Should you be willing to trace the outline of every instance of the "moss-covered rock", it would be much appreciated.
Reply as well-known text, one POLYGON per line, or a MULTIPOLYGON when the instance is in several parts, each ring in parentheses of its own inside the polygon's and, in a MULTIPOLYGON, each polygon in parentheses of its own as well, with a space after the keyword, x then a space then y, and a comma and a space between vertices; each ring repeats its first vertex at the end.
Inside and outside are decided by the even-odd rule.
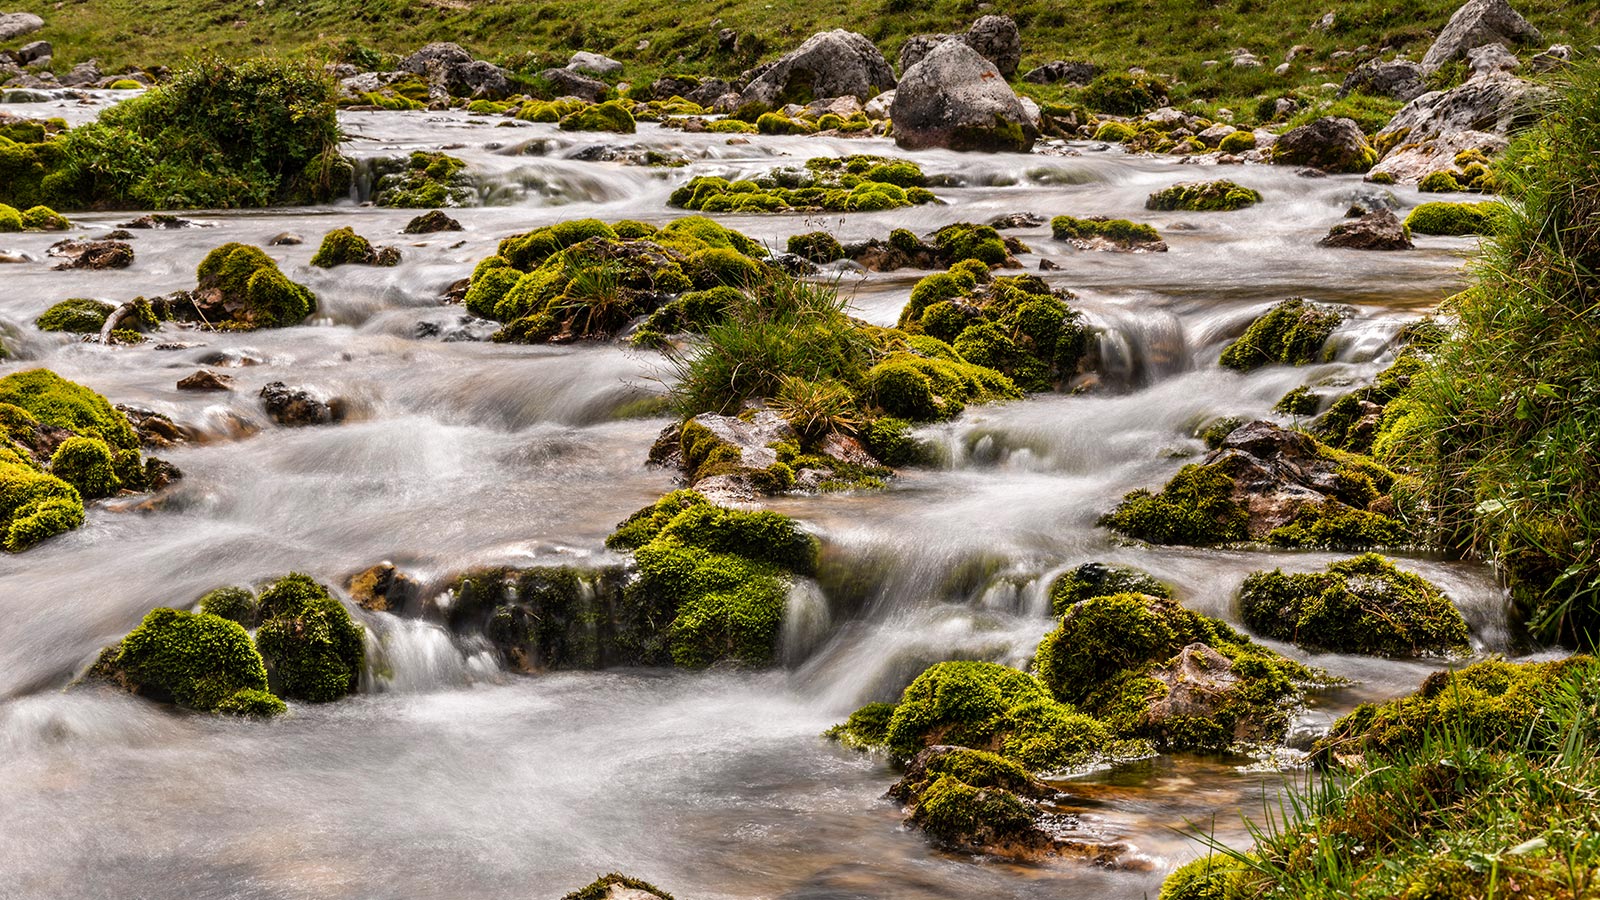
POLYGON ((793 235, 788 238, 786 248, 788 253, 797 255, 813 263, 824 264, 845 258, 845 250, 838 240, 826 231, 817 231, 804 234, 793 235))
POLYGON ((293 572, 263 589, 257 601, 261 624, 254 637, 275 693, 283 697, 321 703, 338 699, 356 691, 365 661, 365 630, 325 588, 307 576, 293 572))
POLYGON ((1225 472, 1192 463, 1183 467, 1158 494, 1142 489, 1129 493, 1101 523, 1127 535, 1158 544, 1182 544, 1199 546, 1248 540, 1248 513, 1233 500, 1233 481, 1225 472))
POLYGON ((1146 203, 1146 209, 1162 211, 1190 211, 1201 212, 1238 210, 1261 202, 1262 197, 1259 192, 1225 180, 1177 184, 1151 194, 1146 203))
POLYGON ((1254 320, 1244 333, 1223 350, 1220 361, 1224 367, 1246 372, 1271 363, 1303 365, 1321 360, 1328 339, 1344 320, 1344 313, 1337 308, 1311 302, 1301 298, 1292 298, 1274 305, 1268 312, 1254 320))
POLYGON ((415 151, 405 158, 380 161, 377 166, 377 178, 373 199, 377 206, 410 209, 429 209, 469 205, 475 195, 474 183, 465 173, 466 165, 464 161, 441 152, 415 151))
POLYGON ((1505 208, 1500 203, 1475 203, 1429 202, 1418 205, 1405 219, 1405 226, 1417 234, 1451 236, 1476 235, 1493 235, 1498 229, 1498 222, 1505 208))
POLYGON ((656 900, 673 900, 672 896, 651 884, 642 880, 619 873, 612 873, 602 876, 590 884, 564 896, 561 900, 645 900, 649 898, 656 900))
POLYGON ((1185 864, 1177 869, 1163 881, 1158 900, 1245 900, 1254 895, 1246 890, 1248 869, 1236 859, 1230 856, 1214 853, 1185 864))
POLYGON ((330 268, 346 264, 359 264, 379 266, 394 266, 400 261, 400 251, 392 247, 375 248, 367 239, 359 235, 349 226, 329 231, 324 237, 317 252, 309 262, 313 267, 330 268))
POLYGON ((1133 593, 1171 599, 1173 595, 1170 587, 1147 573, 1132 567, 1091 562, 1079 566, 1059 576, 1051 585, 1050 594, 1052 612, 1056 616, 1063 616, 1074 605, 1089 598, 1128 593, 1133 593))
POLYGON ((1415 694, 1378 704, 1363 704, 1334 723, 1328 734, 1313 746, 1313 758, 1323 763, 1339 760, 1353 763, 1365 756, 1387 757, 1416 752, 1431 737, 1447 733, 1460 735, 1476 746, 1496 748, 1550 748, 1552 742, 1565 739, 1566 735, 1536 730, 1531 727, 1570 679, 1593 679, 1600 674, 1600 661, 1582 655, 1549 662, 1514 663, 1498 659, 1486 660, 1453 672, 1444 670, 1430 675, 1415 694))
POLYGON ((140 440, 125 416, 112 407, 106 399, 87 387, 64 379, 47 369, 34 369, 13 373, 0 379, 0 404, 16 407, 41 424, 70 431, 80 436, 98 438, 115 450, 138 450, 140 440))
POLYGON ((1467 624, 1448 598, 1436 587, 1415 574, 1398 570, 1391 562, 1373 553, 1332 564, 1322 573, 1286 574, 1281 570, 1254 573, 1245 580, 1240 597, 1240 613, 1247 626, 1265 637, 1290 642, 1307 649, 1386 656, 1460 654, 1470 650, 1467 624))
POLYGON ((250 589, 234 586, 216 588, 202 596, 198 602, 199 610, 204 613, 237 622, 247 628, 254 629, 259 621, 258 603, 255 595, 250 589))
POLYGON ((628 107, 619 101, 609 101, 591 105, 561 117, 558 128, 567 131, 596 131, 632 134, 637 130, 636 122, 628 107))
POLYGON ((1218 150, 1227 154, 1238 154, 1247 152, 1256 148, 1257 144, 1257 139, 1253 131, 1239 130, 1224 136, 1218 145, 1218 150))
POLYGON ((267 689, 267 675, 263 662, 242 625, 204 613, 196 614, 160 607, 148 613, 141 624, 116 645, 103 653, 90 676, 114 682, 133 692, 158 700, 170 701, 192 709, 238 711, 254 715, 273 714, 281 709, 258 696, 267 689))
POLYGON ((83 298, 73 298, 54 304, 36 319, 35 325, 42 330, 52 332, 98 333, 114 309, 112 305, 98 300, 83 298))
POLYGON ((122 485, 115 471, 115 457, 110 447, 103 441, 97 438, 74 436, 62 442, 51 458, 51 474, 74 487, 84 500, 98 499, 114 495, 122 485))
POLYGON ((1224 623, 1188 610, 1169 598, 1125 593, 1082 600, 1067 609, 1057 629, 1043 640, 1035 657, 1040 679, 1060 701, 1102 720, 1119 737, 1148 739, 1161 749, 1222 751, 1239 742, 1275 742, 1286 734, 1291 712, 1314 673, 1246 639, 1224 623))
POLYGON ((21 461, 19 454, 10 454, 0 447, 0 541, 8 552, 24 551, 45 539, 78 528, 84 521, 83 501, 75 488, 63 481, 21 461))
POLYGON ((798 528, 793 520, 772 512, 749 512, 714 506, 692 492, 677 492, 626 519, 607 542, 613 547, 633 549, 638 578, 627 587, 623 598, 630 617, 655 627, 637 629, 635 652, 643 664, 671 663, 680 667, 699 668, 717 664, 760 666, 773 661, 792 578, 814 572, 818 542, 798 528))
MULTIPOLYGON (((750 180, 732 181, 718 177, 696 177, 674 191, 668 201, 672 206, 708 212, 849 211, 878 211, 933 202, 937 198, 923 186, 926 178, 914 163, 874 156, 858 155, 839 158, 826 157, 809 160, 803 168, 782 167, 750 180)), ((791 120, 769 113, 768 128, 787 128, 787 122, 809 128, 804 122, 791 120)))
POLYGON ((1070 243, 1081 249, 1106 249, 1133 252, 1162 252, 1168 248, 1154 227, 1122 219, 1110 219, 1103 217, 1076 218, 1069 216, 1057 216, 1051 220, 1052 237, 1056 240, 1070 243))
POLYGON ((865 378, 866 391, 874 403, 888 414, 915 423, 951 418, 963 411, 967 404, 993 402, 1021 397, 1021 392, 1005 376, 991 369, 962 362, 928 358, 910 353, 892 355, 872 368, 865 378))
POLYGON ((632 619, 623 603, 624 574, 619 568, 583 569, 567 566, 539 566, 519 569, 503 568, 472 571, 461 576, 449 588, 450 601, 441 612, 453 633, 481 635, 495 647, 510 668, 525 672, 567 669, 589 669, 648 663, 632 652, 644 639, 636 632, 649 628, 649 623, 632 619))
POLYGON ((211 250, 197 268, 198 288, 190 297, 190 306, 179 305, 171 311, 177 317, 196 317, 214 325, 225 324, 242 329, 288 327, 299 323, 316 310, 316 297, 308 288, 287 279, 274 260, 258 247, 231 242, 211 250))

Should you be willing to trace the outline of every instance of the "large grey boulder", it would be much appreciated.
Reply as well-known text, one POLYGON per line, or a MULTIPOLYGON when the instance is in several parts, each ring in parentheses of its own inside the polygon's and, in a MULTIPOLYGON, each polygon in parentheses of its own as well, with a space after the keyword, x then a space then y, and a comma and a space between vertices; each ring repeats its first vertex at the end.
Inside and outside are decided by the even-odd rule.
POLYGON ((1472 72, 1472 78, 1487 78, 1511 72, 1520 66, 1520 61, 1502 43, 1494 42, 1469 50, 1467 54, 1469 68, 1472 72))
POLYGON ((1361 64, 1347 76, 1341 87, 1341 96, 1357 92, 1409 102, 1427 91, 1424 70, 1419 64, 1403 60, 1387 62, 1375 59, 1361 64))
POLYGON ((1421 65, 1431 71, 1477 47, 1496 42, 1510 45, 1523 42, 1536 42, 1541 40, 1540 32, 1516 11, 1507 0, 1469 0, 1456 11, 1425 55, 1421 65))
POLYGON ((1511 77, 1474 79, 1447 91, 1436 91, 1421 95, 1404 106, 1379 133, 1379 137, 1398 136, 1405 143, 1414 143, 1464 131, 1480 131, 1504 135, 1517 125, 1537 119, 1536 105, 1550 95, 1548 90, 1525 80, 1511 77))
POLYGON ((589 72, 601 76, 619 73, 623 68, 623 64, 619 61, 601 54, 585 51, 578 51, 570 58, 567 68, 576 71, 589 72))
POLYGON ((742 94, 745 101, 777 106, 848 95, 864 101, 881 91, 893 89, 896 83, 892 70, 876 46, 862 35, 840 29, 814 35, 793 51, 773 63, 758 69, 742 94))
POLYGON ((469 52, 455 43, 437 42, 425 46, 400 62, 398 70, 427 78, 432 92, 458 96, 474 96, 498 99, 511 94, 511 85, 505 70, 488 62, 475 60, 469 52))
POLYGON ((0 13, 0 41, 8 41, 40 30, 45 24, 43 19, 37 15, 25 12, 0 13))
POLYGON ((549 83, 557 96, 572 96, 593 103, 602 101, 610 88, 606 83, 569 69, 561 68, 552 68, 538 72, 538 77, 549 83))
POLYGON ((1025 108, 994 65, 963 41, 951 38, 937 47, 906 73, 895 93, 890 113, 897 145, 906 149, 941 147, 959 150, 1008 151, 1027 152, 1039 134, 1025 108))
POLYGON ((947 40, 954 38, 965 43, 995 65, 1002 75, 1008 78, 1015 74, 1022 58, 1020 33, 1014 21, 1009 16, 987 15, 976 20, 966 33, 958 35, 926 34, 913 36, 903 43, 898 56, 899 67, 903 76, 937 46, 947 40))
POLYGON ((472 62, 474 58, 469 52, 455 43, 447 42, 435 42, 427 45, 410 55, 402 59, 398 65, 398 69, 418 76, 428 76, 431 65, 438 64, 447 65, 458 65, 472 62))
POLYGON ((1413 143, 1402 142, 1369 171, 1369 179, 1385 174, 1398 184, 1413 184, 1435 171, 1454 169, 1454 159, 1464 151, 1475 151, 1487 156, 1494 156, 1506 150, 1510 143, 1505 136, 1484 132, 1467 130, 1413 143))
POLYGON ((32 65, 47 62, 53 55, 53 46, 47 41, 33 41, 24 45, 17 52, 18 59, 24 65, 32 65))
POLYGON ((1378 155, 1366 139, 1359 125, 1350 119, 1339 117, 1323 117, 1285 133, 1273 147, 1272 158, 1275 163, 1300 166, 1309 166, 1329 172, 1342 173, 1365 172, 1377 161, 1378 155))

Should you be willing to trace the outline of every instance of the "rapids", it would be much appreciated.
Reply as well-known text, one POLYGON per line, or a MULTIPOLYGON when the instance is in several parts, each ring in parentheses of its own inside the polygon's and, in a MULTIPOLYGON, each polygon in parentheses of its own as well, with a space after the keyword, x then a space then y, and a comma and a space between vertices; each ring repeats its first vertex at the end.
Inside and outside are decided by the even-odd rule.
MULTIPOLYGON (((162 454, 187 475, 163 497, 94 503, 85 526, 0 565, 0 897, 554 898, 612 869, 640 875, 685 898, 1141 898, 1200 847, 1179 832, 1190 825, 1241 841, 1240 813, 1259 813, 1296 774, 1246 760, 1164 757, 1071 778, 1089 823, 1140 848, 1149 871, 1108 871, 1073 862, 1022 868, 935 853, 880 796, 895 776, 882 760, 840 749, 817 735, 864 701, 892 698, 923 665, 953 657, 1024 663, 1050 625, 1045 589, 1056 572, 1090 559, 1133 563, 1174 584, 1189 606, 1237 623, 1232 599, 1246 573, 1264 567, 1315 568, 1338 556, 1120 546, 1094 523, 1128 489, 1159 484, 1203 446, 1188 435, 1212 415, 1267 416, 1278 397, 1303 381, 1368 379, 1388 361, 1394 332, 1459 287, 1468 240, 1420 237, 1414 253, 1360 253, 1313 246, 1364 187, 1355 177, 1302 178, 1286 167, 1201 168, 1079 143, 1073 155, 899 154, 888 140, 688 135, 646 124, 636 136, 562 134, 549 125, 502 126, 458 112, 346 113, 347 151, 360 160, 442 147, 468 161, 484 205, 451 211, 467 230, 413 239, 398 232, 415 212, 362 207, 366 178, 347 202, 324 208, 186 214, 204 228, 135 232, 136 264, 120 272, 55 272, 41 260, 54 235, 0 235, 0 246, 41 261, 0 267, 0 332, 13 352, 0 374, 44 365, 119 402, 162 411, 208 439, 162 454), (302 570, 330 584, 385 558, 433 584, 471 565, 605 559, 602 540, 620 519, 673 487, 671 474, 644 467, 666 375, 658 355, 611 346, 497 346, 438 297, 508 234, 578 216, 669 222, 668 193, 694 174, 749 174, 823 154, 906 155, 955 186, 935 189, 945 204, 870 214, 727 216, 722 221, 781 250, 788 235, 824 227, 846 241, 1017 212, 1125 217, 1155 224, 1172 245, 1169 254, 1078 253, 1037 228, 1010 232, 1061 267, 1044 278, 1072 290, 1096 327, 1107 370, 1101 390, 978 409, 927 430, 945 464, 907 473, 882 493, 785 497, 770 504, 826 538, 820 588, 796 590, 776 672, 611 672, 509 677, 482 648, 460 645, 434 625, 367 612, 370 669, 359 696, 262 724, 180 713, 127 696, 61 692, 70 677, 156 605, 188 606, 208 588, 302 570), (226 240, 259 244, 287 229, 307 242, 269 252, 320 297, 318 316, 299 328, 249 333, 166 332, 191 348, 105 347, 32 330, 35 316, 67 296, 123 300, 192 286, 198 260, 226 240), (1239 375, 1216 366, 1219 349, 1272 302, 1295 295, 1356 306, 1332 363, 1239 375), (284 430, 266 420, 255 391, 275 379, 352 399, 354 420, 336 427, 284 430), (1259 207, 1228 214, 1145 213, 1145 195, 1167 183, 1228 176, 1266 195, 1259 207), (308 267, 322 233, 345 225, 405 253, 396 269, 308 267), (682 168, 646 168, 571 159, 594 144, 648 147, 689 160, 682 168), (200 366, 223 368, 239 382, 234 394, 186 394, 173 385, 200 366)), ((1315 697, 1301 727, 1313 730, 1359 701, 1406 693, 1436 664, 1305 653, 1277 647, 1355 682, 1315 697)), ((1512 652, 1502 590, 1485 567, 1421 557, 1403 562, 1443 587, 1467 615, 1479 653, 1512 652)), ((831 272, 862 318, 891 325, 920 273, 860 274, 831 272)), ((110 100, 13 108, 82 122, 110 100)), ((105 233, 131 213, 74 215, 75 233, 105 233)))

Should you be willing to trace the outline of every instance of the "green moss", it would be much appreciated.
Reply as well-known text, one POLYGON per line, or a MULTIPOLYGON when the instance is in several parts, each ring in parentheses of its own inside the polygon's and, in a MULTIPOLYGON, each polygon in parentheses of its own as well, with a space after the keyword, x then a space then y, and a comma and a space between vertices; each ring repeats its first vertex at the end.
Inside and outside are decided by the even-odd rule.
POLYGON ((921 793, 912 820, 937 842, 950 846, 981 848, 1027 835, 1033 830, 1035 815, 1032 808, 1008 791, 995 788, 978 788, 952 776, 941 776, 921 793))
POLYGON ((1285 394, 1273 407, 1275 412, 1285 415, 1306 417, 1315 415, 1319 410, 1321 403, 1321 398, 1302 385, 1293 389, 1285 394))
POLYGON ((1497 203, 1466 203, 1430 202, 1419 205, 1406 217, 1405 224, 1411 231, 1419 234, 1452 236, 1469 235, 1491 235, 1496 233, 1504 205, 1497 203))
POLYGON ((1146 209, 1165 211, 1232 211, 1248 207, 1260 202, 1263 198, 1259 192, 1225 180, 1177 184, 1151 194, 1146 203, 1146 209))
MULTIPOLYGON (((674 191, 668 201, 672 206, 709 212, 767 212, 800 210, 871 211, 935 202, 934 194, 919 186, 926 181, 919 168, 912 163, 873 156, 852 156, 841 158, 817 158, 808 161, 803 169, 779 168, 751 180, 730 182, 720 177, 695 177, 674 191)), ((769 127, 783 117, 770 113, 769 127)))
POLYGON ((825 736, 850 746, 862 748, 881 746, 886 742, 890 722, 896 708, 894 703, 875 702, 867 704, 853 712, 843 724, 829 729, 825 736))
POLYGON ((1084 600, 1117 594, 1134 593, 1170 599, 1173 595, 1170 587, 1147 573, 1132 567, 1099 563, 1086 563, 1059 576, 1050 587, 1051 611, 1058 617, 1066 614, 1071 607, 1084 600))
POLYGON ((441 152, 415 151, 403 159, 381 160, 377 166, 378 177, 374 189, 373 202, 380 207, 412 209, 432 209, 467 205, 474 197, 473 181, 465 173, 466 165, 464 161, 441 152))
POLYGON ((231 324, 245 329, 293 326, 316 310, 316 297, 310 290, 288 279, 269 256, 258 247, 231 242, 211 250, 196 269, 200 291, 219 290, 232 316, 231 324))
POLYGON ((1280 570, 1254 573, 1245 580, 1240 597, 1241 617, 1250 628, 1266 637, 1291 642, 1307 649, 1386 656, 1463 653, 1470 650, 1465 620, 1440 590, 1415 574, 1402 571, 1381 556, 1370 554, 1330 565, 1325 573, 1287 575, 1280 570))
POLYGON ((264 690, 247 688, 239 690, 222 701, 216 707, 217 712, 252 718, 269 718, 287 712, 287 705, 283 700, 264 690))
POLYGON ((1218 149, 1223 153, 1238 154, 1256 149, 1257 141, 1254 133, 1246 130, 1239 130, 1225 136, 1218 145, 1218 149))
POLYGON ((1103 518, 1102 524, 1128 536, 1158 544, 1180 544, 1200 546, 1248 540, 1247 512, 1232 499, 1233 481, 1225 472, 1193 464, 1182 468, 1157 495, 1143 489, 1130 492, 1113 511, 1103 518))
POLYGON ((62 301, 52 306, 37 318, 35 325, 42 330, 52 332, 98 333, 114 309, 112 305, 96 300, 84 298, 75 298, 62 301))
POLYGON ((211 591, 202 596, 198 602, 200 612, 237 622, 247 628, 255 628, 259 621, 257 600, 254 593, 243 587, 223 587, 211 591))
POLYGON ((755 124, 758 132, 762 134, 777 135, 803 135, 815 133, 817 128, 801 119, 792 119, 776 112, 769 112, 758 117, 755 124))
POLYGON ((48 207, 41 205, 36 205, 22 212, 20 217, 23 228, 31 230, 60 231, 69 229, 72 225, 66 218, 48 207))
POLYGON ((1161 242, 1161 235, 1151 226, 1122 219, 1091 218, 1081 219, 1068 216, 1057 216, 1051 220, 1052 237, 1059 241, 1103 239, 1116 245, 1128 247, 1161 242))
POLYGON ((322 241, 317 252, 309 262, 313 267, 330 268, 346 264, 394 265, 399 261, 398 253, 380 254, 367 239, 355 233, 353 229, 347 226, 328 232, 322 241))
POLYGON ((0 233, 12 233, 24 231, 24 225, 20 211, 12 207, 0 203, 0 233))
POLYGON ((959 661, 939 663, 929 668, 907 687, 891 718, 884 742, 891 753, 905 760, 933 744, 951 744, 995 752, 1033 770, 1056 769, 1078 764, 1111 748, 1110 735, 1100 723, 1054 700, 1042 684, 1025 672, 992 663, 959 661))
POLYGON ((19 462, 8 462, 0 454, 0 537, 7 552, 21 552, 50 537, 79 527, 84 521, 83 503, 76 489, 65 482, 19 462))
POLYGON ((1310 302, 1300 298, 1291 298, 1275 305, 1265 314, 1255 320, 1243 334, 1224 349, 1220 361, 1223 366, 1240 371, 1247 371, 1274 363, 1302 365, 1320 360, 1328 339, 1343 321, 1344 315, 1338 309, 1310 302))
POLYGON ((1493 658, 1453 672, 1441 671, 1429 676, 1416 694, 1377 704, 1363 704, 1334 723, 1328 734, 1313 747, 1313 758, 1323 761, 1356 755, 1385 756, 1415 752, 1434 736, 1452 732, 1481 747, 1517 748, 1526 741, 1530 747, 1549 749, 1567 734, 1533 729, 1534 723, 1570 680, 1600 676, 1600 663, 1585 655, 1549 662, 1513 663, 1493 658))
POLYGON ((48 369, 34 369, 13 373, 0 379, 0 404, 8 404, 24 410, 41 423, 70 430, 81 436, 98 438, 114 449, 138 449, 140 442, 129 421, 104 398, 87 387, 65 380, 48 369))
POLYGON ((352 620, 346 608, 320 585, 305 575, 290 574, 264 589, 259 596, 259 612, 262 623, 256 634, 256 644, 275 690, 281 696, 313 702, 329 702, 356 691, 365 660, 364 628, 352 620))
POLYGON ((883 416, 869 420, 857 429, 857 435, 870 453, 887 466, 896 467, 915 465, 926 460, 930 453, 922 442, 913 436, 911 422, 891 416, 883 416))
POLYGON ((1247 900, 1252 894, 1246 890, 1245 883, 1249 870, 1235 858, 1217 852, 1182 865, 1164 880, 1159 895, 1159 900, 1247 900))
POLYGON ((1005 263, 1008 255, 1005 243, 997 231, 989 226, 970 223, 956 223, 939 228, 934 234, 934 245, 942 260, 951 265, 968 259, 976 260, 989 266, 997 266, 1005 263))
POLYGON ((996 371, 968 363, 929 359, 907 353, 897 353, 891 355, 868 371, 865 380, 865 389, 872 402, 892 416, 913 422, 933 421, 950 418, 960 413, 968 403, 983 403, 1020 398, 1021 392, 1006 376, 996 371))
POLYGON ((217 710, 243 691, 264 691, 267 687, 267 674, 262 661, 243 626, 211 615, 159 608, 148 613, 141 624, 123 639, 111 663, 124 681, 137 692, 198 710, 217 710))
POLYGON ((713 247, 691 253, 683 263, 683 270, 697 289, 703 290, 724 286, 739 288, 752 288, 767 277, 768 270, 765 265, 733 249, 713 247))
POLYGON ((1431 173, 1423 177, 1418 184, 1418 192, 1423 193, 1455 193, 1464 191, 1464 187, 1457 179, 1453 172, 1446 170, 1439 170, 1431 173))
POLYGON ((1290 548, 1319 548, 1343 550, 1401 546, 1412 542, 1410 534, 1402 523, 1386 515, 1355 508, 1333 500, 1317 504, 1308 504, 1302 507, 1290 522, 1272 530, 1265 537, 1266 542, 1275 546, 1290 548))
POLYGON ((1107 121, 1099 127, 1094 136, 1094 140, 1115 143, 1125 143, 1132 139, 1137 133, 1135 129, 1127 123, 1114 121, 1107 121))
POLYGON ((609 101, 602 103, 591 105, 560 118, 559 129, 567 131, 598 131, 631 134, 637 131, 635 119, 626 105, 618 101, 609 101))
POLYGON ((51 458, 51 474, 74 487, 85 500, 104 498, 114 495, 120 487, 120 482, 114 470, 114 458, 110 447, 101 439, 75 436, 61 443, 51 458))

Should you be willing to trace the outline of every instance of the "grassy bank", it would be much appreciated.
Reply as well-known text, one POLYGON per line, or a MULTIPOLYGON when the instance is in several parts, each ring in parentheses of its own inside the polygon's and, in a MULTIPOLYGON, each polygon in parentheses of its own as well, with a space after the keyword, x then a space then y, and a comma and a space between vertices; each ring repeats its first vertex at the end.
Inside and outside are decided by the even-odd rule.
MULTIPOLYGON (((58 69, 95 56, 108 71, 126 65, 172 64, 202 51, 236 55, 334 52, 346 40, 380 52, 405 53, 429 41, 454 40, 484 58, 535 71, 580 49, 607 53, 627 64, 630 79, 672 72, 727 76, 790 49, 816 31, 842 27, 864 32, 893 59, 909 34, 964 30, 980 13, 1010 13, 1023 31, 1024 69, 1058 58, 1086 60, 1113 71, 1138 65, 1191 86, 1176 95, 1239 98, 1342 79, 1342 72, 1383 47, 1420 56, 1461 0, 1357 0, 1332 5, 1320 0, 1222 0, 1213 4, 1186 0, 1092 0, 1076 4, 1023 0, 983 10, 975 2, 870 0, 858 5, 755 0, 665 4, 631 0, 597 4, 573 0, 518 2, 499 0, 377 0, 363 5, 334 0, 237 5, 204 0, 99 0, 61 5, 48 0, 22 0, 11 7, 38 13, 48 21, 42 36, 55 44, 58 69), (1251 50, 1265 64, 1256 70, 1228 66, 1234 48, 1251 50), (1296 44, 1310 46, 1287 77, 1272 72, 1296 44), (1336 21, 1326 30, 1312 27, 1334 6, 1336 21), (739 34, 730 50, 717 39, 724 28, 739 34), (1370 51, 1335 61, 1329 55, 1364 46, 1370 51)), ((1551 40, 1586 46, 1600 35, 1600 9, 1523 3, 1521 11, 1551 40)))

